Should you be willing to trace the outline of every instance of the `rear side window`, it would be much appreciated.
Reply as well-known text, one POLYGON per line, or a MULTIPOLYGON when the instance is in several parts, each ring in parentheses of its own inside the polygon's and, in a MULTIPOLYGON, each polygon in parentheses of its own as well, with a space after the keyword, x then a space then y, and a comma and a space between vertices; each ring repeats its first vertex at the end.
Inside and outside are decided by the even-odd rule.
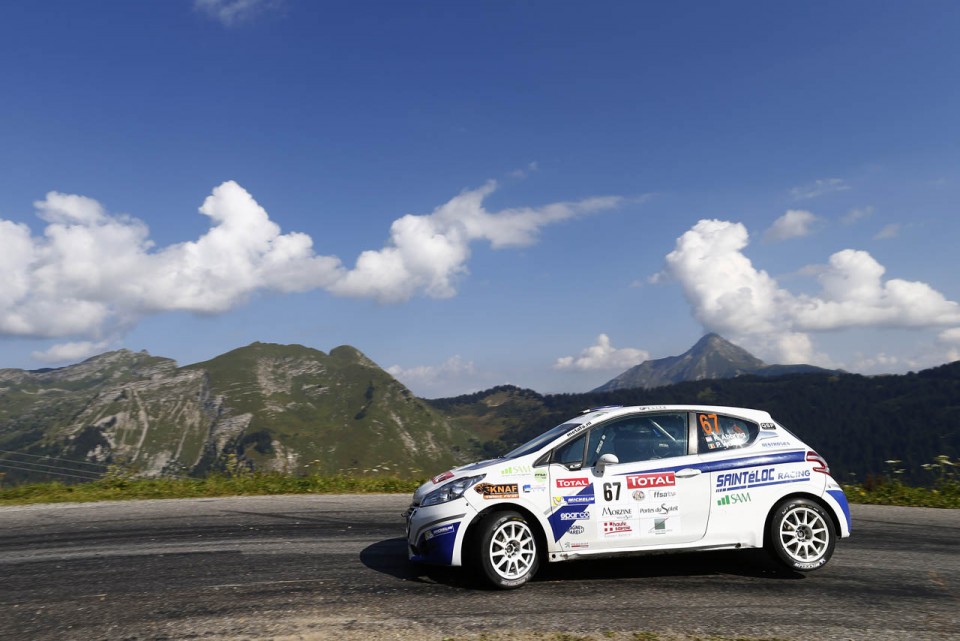
POLYGON ((739 418, 711 413, 697 413, 698 439, 698 452, 703 453, 740 448, 750 444, 756 439, 759 432, 759 427, 756 423, 739 418))

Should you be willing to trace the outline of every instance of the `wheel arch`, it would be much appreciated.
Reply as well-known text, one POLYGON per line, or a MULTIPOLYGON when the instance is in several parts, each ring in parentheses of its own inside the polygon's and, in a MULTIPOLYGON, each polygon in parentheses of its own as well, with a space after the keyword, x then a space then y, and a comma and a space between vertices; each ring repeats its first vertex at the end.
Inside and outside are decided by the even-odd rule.
POLYGON ((503 502, 492 505, 477 513, 469 523, 463 540, 461 557, 465 560, 471 557, 470 551, 475 550, 476 540, 480 529, 478 525, 491 515, 502 512, 516 512, 522 515, 530 526, 535 536, 541 561, 549 560, 546 534, 541 520, 530 509, 515 503, 503 502))

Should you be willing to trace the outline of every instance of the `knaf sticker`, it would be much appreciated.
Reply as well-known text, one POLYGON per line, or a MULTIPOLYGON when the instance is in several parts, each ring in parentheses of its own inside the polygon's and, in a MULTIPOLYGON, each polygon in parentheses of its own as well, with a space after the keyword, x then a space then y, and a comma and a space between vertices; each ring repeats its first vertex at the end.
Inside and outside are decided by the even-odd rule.
POLYGON ((498 499, 519 498, 519 491, 517 483, 496 484, 482 483, 474 486, 475 491, 480 494, 486 499, 498 499))

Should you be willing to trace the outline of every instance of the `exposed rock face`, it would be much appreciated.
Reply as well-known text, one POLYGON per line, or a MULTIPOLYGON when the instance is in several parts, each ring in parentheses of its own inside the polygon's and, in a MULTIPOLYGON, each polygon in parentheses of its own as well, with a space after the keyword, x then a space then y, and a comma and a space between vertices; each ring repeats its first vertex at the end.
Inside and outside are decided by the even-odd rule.
POLYGON ((769 376, 808 372, 827 372, 828 370, 808 365, 768 365, 745 350, 715 334, 706 334, 689 350, 682 355, 647 361, 624 372, 593 391, 598 392, 640 388, 648 389, 688 381, 731 378, 746 374, 769 376))
POLYGON ((89 463, 123 463, 145 476, 197 473, 217 467, 226 453, 234 453, 255 469, 300 473, 387 473, 410 477, 425 476, 438 468, 463 462, 471 442, 464 430, 455 428, 359 351, 343 345, 328 354, 304 347, 255 343, 203 363, 180 368, 172 360, 124 350, 108 353, 62 369, 32 371, 0 370, 0 449, 31 455, 26 459, 0 453, 0 461, 29 460, 51 468, 31 466, 35 471, 7 470, 9 478, 38 478, 67 459, 89 463))

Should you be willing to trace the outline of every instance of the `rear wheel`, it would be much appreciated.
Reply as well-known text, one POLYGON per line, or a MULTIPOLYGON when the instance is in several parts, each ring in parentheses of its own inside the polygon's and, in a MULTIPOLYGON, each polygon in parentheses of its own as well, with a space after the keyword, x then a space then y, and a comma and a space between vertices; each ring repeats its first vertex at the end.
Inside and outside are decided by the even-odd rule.
POLYGON ((791 569, 799 571, 810 571, 824 566, 833 554, 837 539, 835 527, 831 518, 821 506, 812 500, 801 498, 793 498, 782 502, 774 510, 768 533, 770 550, 776 559, 791 569))
POLYGON ((520 587, 532 578, 540 565, 539 552, 535 534, 525 517, 514 511, 492 513, 479 524, 478 539, 479 566, 485 579, 493 586, 500 589, 510 589, 520 587))

